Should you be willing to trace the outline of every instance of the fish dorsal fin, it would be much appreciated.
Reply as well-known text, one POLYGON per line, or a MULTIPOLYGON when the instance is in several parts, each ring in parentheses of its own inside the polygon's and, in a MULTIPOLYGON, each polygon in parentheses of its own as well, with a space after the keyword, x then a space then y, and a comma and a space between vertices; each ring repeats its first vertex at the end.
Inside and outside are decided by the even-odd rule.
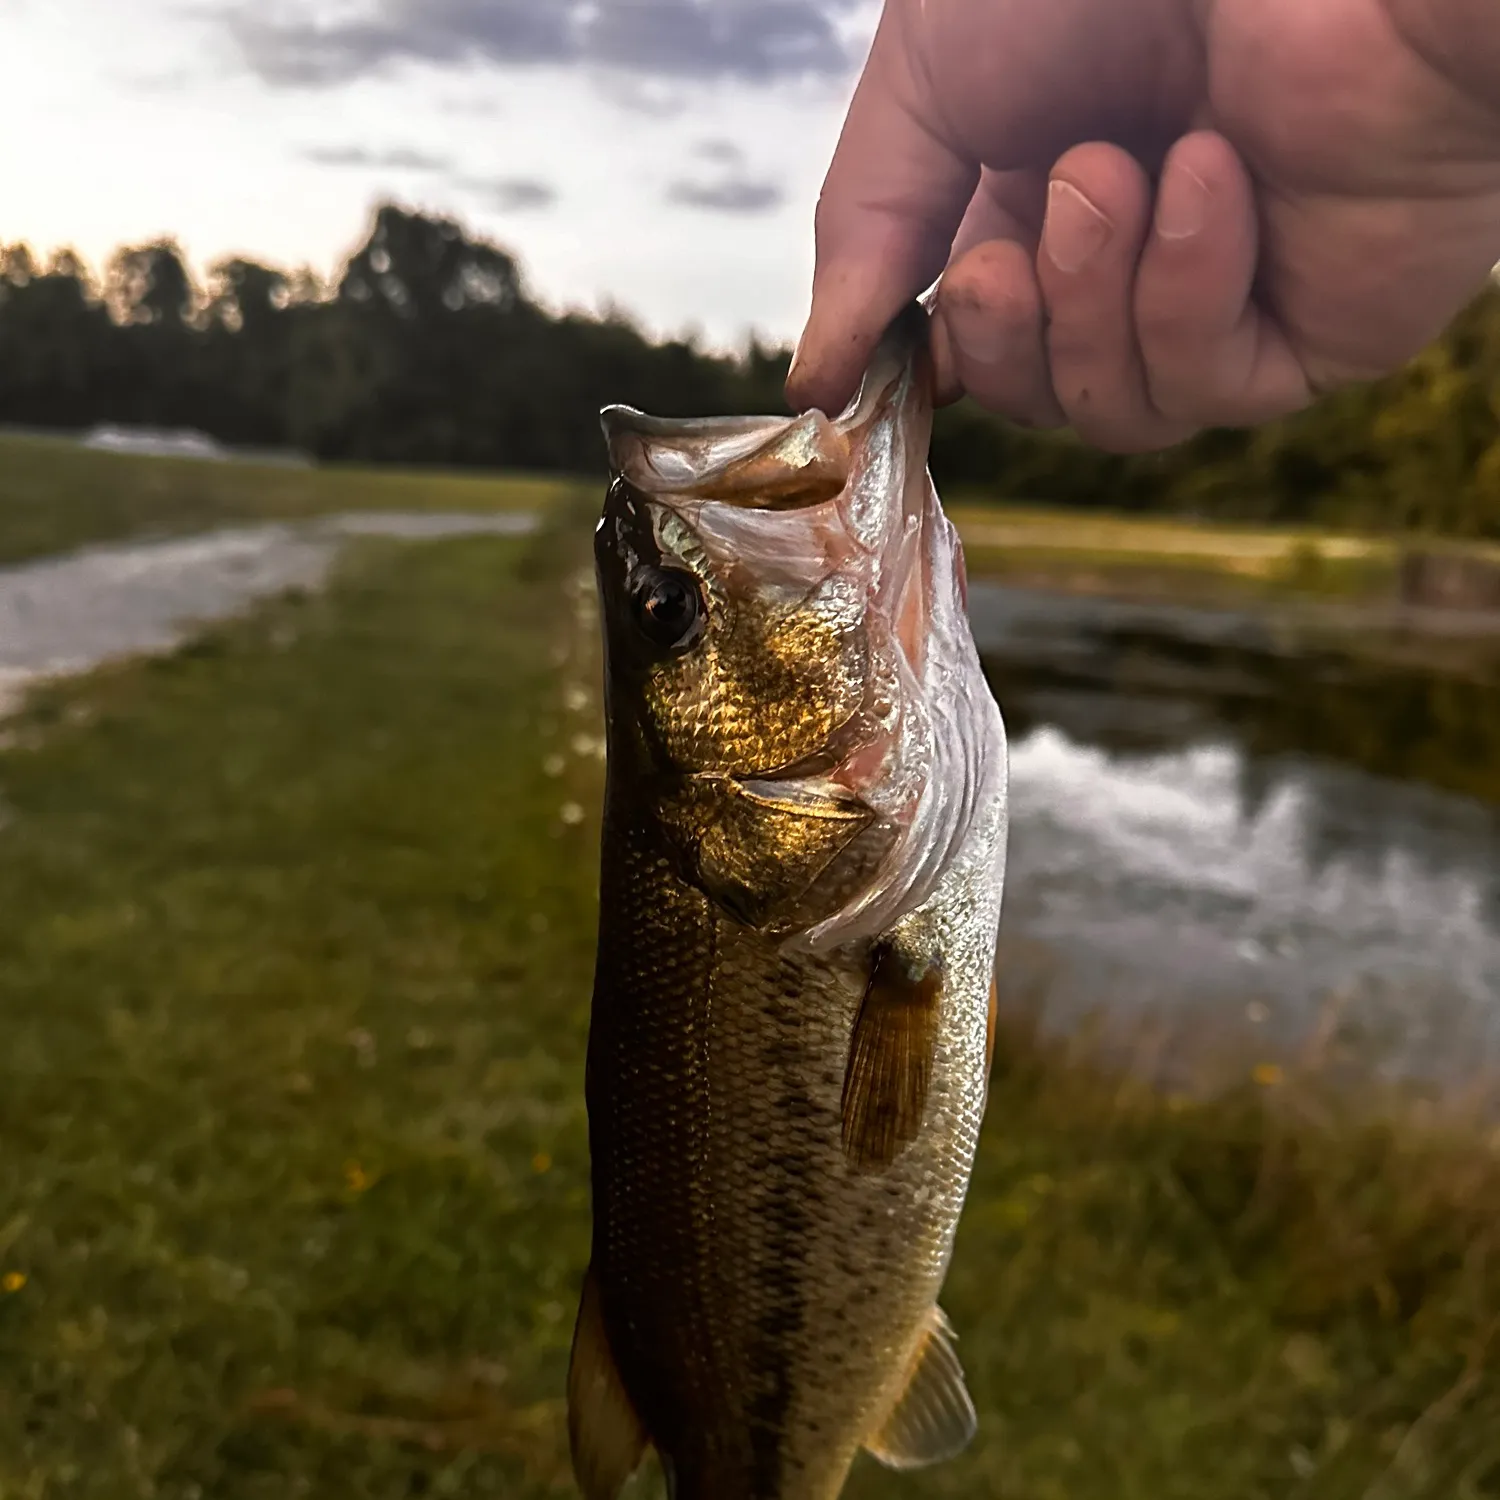
POLYGON ((977 1430, 977 1414, 966 1387, 951 1326, 940 1308, 933 1308, 927 1329, 918 1348, 909 1379, 887 1420, 865 1446, 872 1456, 888 1468, 903 1470, 920 1468, 950 1459, 966 1448, 977 1430))
POLYGON ((571 1454, 576 1478, 585 1500, 615 1500, 640 1465, 649 1439, 627 1394, 607 1340, 593 1267, 585 1276, 568 1377, 568 1423, 571 1454))

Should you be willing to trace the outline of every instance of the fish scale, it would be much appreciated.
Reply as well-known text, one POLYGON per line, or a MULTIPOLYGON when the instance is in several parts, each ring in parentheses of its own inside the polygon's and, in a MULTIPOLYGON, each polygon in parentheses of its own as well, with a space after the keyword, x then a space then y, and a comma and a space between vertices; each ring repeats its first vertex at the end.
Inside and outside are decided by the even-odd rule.
POLYGON ((895 1467, 916 1467, 952 1454, 972 1435, 973 1413, 938 1303, 984 1113, 1006 823, 1003 732, 957 602, 957 546, 924 473, 929 394, 908 339, 842 420, 790 442, 771 418, 761 448, 747 447, 744 418, 727 433, 728 458, 714 474, 714 426, 612 416, 617 477, 597 541, 605 633, 609 754, 601 867, 599 940, 587 1079, 595 1234, 570 1371, 570 1437, 586 1500, 612 1500, 652 1444, 679 1500, 835 1500, 861 1448, 895 1467), (776 495, 759 531, 739 526, 714 493, 753 497, 759 484, 776 495), (920 656, 895 663, 901 610, 919 623, 920 656), (872 933, 847 923, 877 896, 894 915, 872 933), (809 503, 800 509, 786 454, 809 464, 809 503), (892 687, 943 698, 891 712, 892 687), (887 488, 888 526, 859 479, 887 488), (796 768, 834 760, 837 783, 796 768), (869 590, 862 618, 849 607, 857 588, 869 590), (851 515, 848 546, 827 545, 851 515), (682 438, 670 462, 650 448, 682 438))

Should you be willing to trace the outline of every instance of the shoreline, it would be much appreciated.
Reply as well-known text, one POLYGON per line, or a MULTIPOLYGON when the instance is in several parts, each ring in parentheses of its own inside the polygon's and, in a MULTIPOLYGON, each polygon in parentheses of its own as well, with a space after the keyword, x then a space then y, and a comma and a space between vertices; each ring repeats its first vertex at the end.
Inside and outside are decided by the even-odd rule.
POLYGON ((1132 566, 1060 566, 1019 557, 1000 563, 982 554, 968 565, 970 581, 1025 593, 1072 599, 1139 614, 1142 621, 1185 612, 1226 622, 1241 620, 1259 632, 1286 641, 1288 648, 1321 646, 1395 665, 1416 666, 1449 674, 1492 676, 1500 672, 1500 610, 1461 610, 1408 604, 1389 598, 1358 600, 1251 587, 1207 570, 1161 570, 1132 566))

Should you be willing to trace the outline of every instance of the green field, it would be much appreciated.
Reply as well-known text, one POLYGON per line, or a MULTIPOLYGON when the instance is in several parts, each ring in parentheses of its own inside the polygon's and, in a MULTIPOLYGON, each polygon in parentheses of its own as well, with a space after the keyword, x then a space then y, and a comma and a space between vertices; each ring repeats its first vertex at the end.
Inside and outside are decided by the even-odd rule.
POLYGON ((1048 585, 1073 591, 1112 592, 1185 600, 1280 600, 1297 597, 1376 603, 1395 599, 1403 540, 1303 528, 1277 528, 1191 521, 1165 516, 1131 515, 977 503, 961 498, 945 507, 963 535, 970 569, 977 575, 1048 585))
MULTIPOLYGON (((522 1500, 569 1495, 560 1401, 572 1312, 587 1241, 585 1122, 581 1101, 601 769, 585 511, 563 506, 539 539, 361 545, 325 597, 289 597, 172 655, 47 688, 9 730, 0 765, 0 1489, 3 1500, 219 1500, 490 1495, 522 1500)), ((1349 1112, 1327 1086, 1267 1069, 1211 1100, 1160 1097, 1033 1040, 1012 995, 982 1151, 947 1298, 983 1421, 976 1447, 954 1465, 903 1478, 861 1466, 851 1496, 1026 1500, 1477 1500, 1500 1492, 1500 1161, 1479 1132, 1443 1134, 1408 1111, 1389 1127, 1349 1112)))
POLYGON ((0 565, 130 537, 178 534, 255 521, 295 521, 322 515, 369 510, 438 511, 540 510, 580 491, 583 483, 566 477, 423 472, 338 466, 300 469, 275 465, 124 455, 89 450, 69 442, 0 435, 0 565))

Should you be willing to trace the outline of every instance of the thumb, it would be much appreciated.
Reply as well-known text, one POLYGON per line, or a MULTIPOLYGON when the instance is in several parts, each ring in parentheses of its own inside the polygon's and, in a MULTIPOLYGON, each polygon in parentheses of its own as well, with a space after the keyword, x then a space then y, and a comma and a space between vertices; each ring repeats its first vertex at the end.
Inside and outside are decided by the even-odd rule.
POLYGON ((816 216, 816 258, 811 312, 786 384, 791 408, 839 411, 856 390, 871 355, 893 316, 937 279, 948 259, 953 240, 979 180, 980 164, 946 141, 908 18, 916 8, 899 0, 889 0, 822 190, 816 216))

